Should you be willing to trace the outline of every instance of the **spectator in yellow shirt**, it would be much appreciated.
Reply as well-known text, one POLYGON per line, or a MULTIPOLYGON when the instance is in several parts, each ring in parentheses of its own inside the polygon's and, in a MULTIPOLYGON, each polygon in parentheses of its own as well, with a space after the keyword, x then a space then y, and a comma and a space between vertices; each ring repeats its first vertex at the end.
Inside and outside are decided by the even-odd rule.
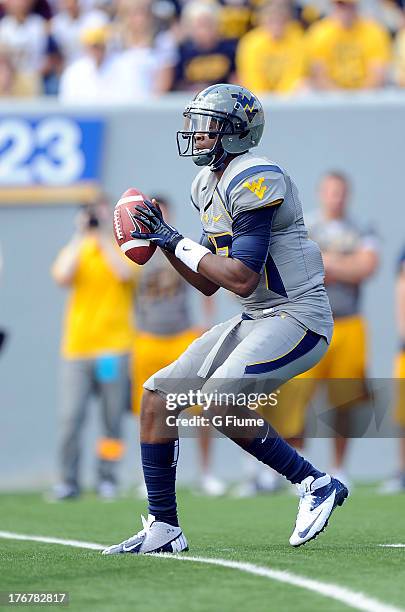
POLYGON ((348 89, 352 90, 365 89, 374 89, 384 86, 391 52, 389 35, 383 27, 373 21, 360 16, 358 6, 358 0, 334 0, 331 15, 314 24, 308 31, 307 37, 312 83, 316 89, 348 89))
POLYGON ((53 279, 60 285, 70 289, 64 325, 62 345, 60 453, 61 469, 61 483, 55 488, 54 497, 59 500, 78 497, 80 493, 79 473, 80 437, 91 397, 96 394, 100 400, 104 437, 98 442, 98 468, 97 487, 100 498, 115 498, 117 483, 117 465, 123 453, 121 425, 128 402, 128 357, 133 343, 132 311, 135 266, 124 258, 109 233, 111 215, 106 198, 101 198, 80 213, 78 220, 79 230, 57 256, 52 268, 53 279))
POLYGON ((260 25, 244 36, 238 46, 236 63, 238 77, 240 84, 258 94, 267 92, 284 94, 293 92, 304 85, 306 63, 303 31, 299 23, 293 20, 291 6, 288 1, 271 0, 261 10, 259 16, 260 25))

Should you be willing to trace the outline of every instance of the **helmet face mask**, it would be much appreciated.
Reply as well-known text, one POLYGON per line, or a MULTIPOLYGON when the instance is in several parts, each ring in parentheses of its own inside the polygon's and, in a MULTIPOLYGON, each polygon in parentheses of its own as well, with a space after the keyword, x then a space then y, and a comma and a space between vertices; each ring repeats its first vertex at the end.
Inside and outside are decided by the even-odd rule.
POLYGON ((183 157, 192 157, 197 166, 209 165, 213 171, 220 169, 228 156, 242 154, 259 143, 264 127, 264 114, 260 103, 251 92, 240 86, 227 84, 220 84, 207 88, 198 94, 186 108, 184 112, 185 122, 184 129, 177 132, 177 143, 179 155, 183 157))
POLYGON ((224 114, 222 116, 211 111, 195 110, 191 110, 184 113, 185 120, 183 130, 177 131, 177 143, 179 155, 183 157, 192 157, 194 161, 197 165, 209 165, 213 161, 215 157, 223 153, 222 140, 222 136, 226 135, 237 134, 234 123, 224 114))

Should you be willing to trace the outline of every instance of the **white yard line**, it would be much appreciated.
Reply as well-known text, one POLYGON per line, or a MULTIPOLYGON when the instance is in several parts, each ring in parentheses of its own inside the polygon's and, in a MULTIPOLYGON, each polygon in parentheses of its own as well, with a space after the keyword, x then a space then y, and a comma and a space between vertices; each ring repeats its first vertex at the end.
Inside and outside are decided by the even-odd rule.
POLYGON ((382 547, 399 548, 405 548, 405 544, 397 543, 395 544, 379 544, 378 546, 382 547))
MULTIPOLYGON (((369 612, 401 612, 401 609, 381 602, 364 594, 334 584, 322 582, 294 574, 287 571, 277 570, 249 563, 213 558, 198 557, 179 555, 162 554, 157 556, 161 558, 182 561, 189 561, 213 565, 241 571, 305 589, 338 601, 352 608, 369 612)), ((68 546, 84 549, 101 550, 106 547, 95 543, 66 539, 28 535, 5 531, 0 531, 0 538, 25 541, 30 541, 68 546)))
POLYGON ((98 544, 75 540, 69 540, 50 537, 42 536, 35 536, 5 531, 0 531, 0 538, 7 539, 26 541, 31 541, 43 543, 53 544, 57 544, 67 546, 75 547, 84 549, 99 550, 103 550, 106 546, 98 544))

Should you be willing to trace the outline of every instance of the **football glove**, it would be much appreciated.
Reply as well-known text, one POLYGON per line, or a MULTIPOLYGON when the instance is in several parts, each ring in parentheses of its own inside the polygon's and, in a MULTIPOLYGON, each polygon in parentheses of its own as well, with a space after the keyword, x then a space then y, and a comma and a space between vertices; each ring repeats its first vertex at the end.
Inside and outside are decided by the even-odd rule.
POLYGON ((140 232, 135 230, 131 232, 131 237, 136 238, 145 239, 155 243, 162 249, 174 254, 177 245, 184 237, 173 227, 164 221, 162 213, 159 208, 155 206, 149 201, 145 200, 146 208, 138 205, 135 208, 137 212, 132 215, 135 221, 142 223, 147 229, 147 232, 140 232))

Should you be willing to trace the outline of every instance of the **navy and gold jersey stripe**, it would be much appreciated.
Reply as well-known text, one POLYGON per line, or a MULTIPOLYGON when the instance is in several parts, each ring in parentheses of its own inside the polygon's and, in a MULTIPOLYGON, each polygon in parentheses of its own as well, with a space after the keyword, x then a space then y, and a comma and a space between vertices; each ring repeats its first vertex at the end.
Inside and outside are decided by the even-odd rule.
POLYGON ((321 336, 308 329, 296 345, 287 353, 274 359, 267 361, 249 364, 245 368, 245 374, 262 374, 277 370, 282 367, 303 356, 315 347, 321 338, 321 336))

